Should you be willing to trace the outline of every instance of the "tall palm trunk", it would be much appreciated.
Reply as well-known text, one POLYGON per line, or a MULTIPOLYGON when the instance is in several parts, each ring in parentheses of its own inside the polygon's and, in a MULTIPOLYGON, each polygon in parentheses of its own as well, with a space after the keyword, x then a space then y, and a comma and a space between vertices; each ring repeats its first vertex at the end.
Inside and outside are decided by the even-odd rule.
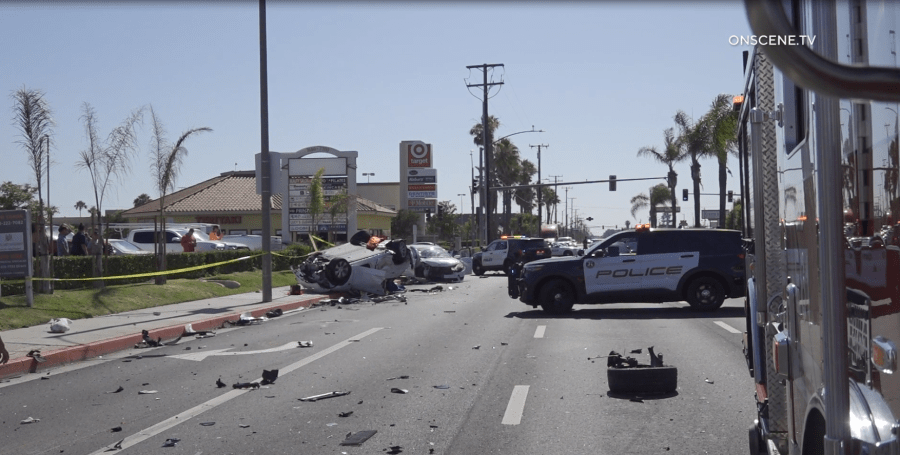
POLYGON ((694 203, 694 227, 701 227, 700 218, 701 220, 700 189, 700 165, 697 160, 696 156, 692 156, 692 167, 691 165, 693 185, 694 203))
POLYGON ((720 193, 719 196, 719 215, 718 228, 724 228, 725 224, 726 196, 727 174, 727 168, 724 159, 727 159, 727 155, 723 157, 719 157, 719 174, 718 176, 720 193))

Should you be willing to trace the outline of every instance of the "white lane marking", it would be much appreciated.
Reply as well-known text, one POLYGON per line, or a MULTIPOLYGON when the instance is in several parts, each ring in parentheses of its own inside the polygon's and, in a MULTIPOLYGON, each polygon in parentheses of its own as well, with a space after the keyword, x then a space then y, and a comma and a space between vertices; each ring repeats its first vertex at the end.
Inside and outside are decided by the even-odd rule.
POLYGON ((741 334, 742 332, 725 323, 726 322, 718 321, 714 321, 715 324, 718 325, 727 331, 731 333, 737 334, 741 334))
MULTIPOLYGON (((196 406, 126 438, 121 442, 121 448, 125 449, 161 433, 206 411, 214 408, 250 391, 250 389, 234 389, 218 397, 196 406)), ((378 331, 383 328, 373 328, 358 335, 338 343, 332 346, 285 367, 279 369, 279 377, 284 375, 336 351, 378 331)), ((107 446, 94 452, 89 455, 100 455, 106 453, 109 447, 107 446)), ((254 382, 259 382, 263 378, 257 378, 254 382)))
POLYGON ((538 325, 534 334, 534 338, 543 338, 544 336, 545 331, 546 327, 545 325, 538 325))
POLYGON ((201 361, 210 356, 222 356, 245 355, 269 353, 281 351, 300 347, 296 341, 277 347, 262 350, 250 351, 236 351, 226 352, 231 348, 213 350, 199 351, 194 353, 174 355, 167 357, 187 360, 201 361))
POLYGON ((505 425, 516 425, 520 424, 529 388, 529 385, 516 385, 513 390, 506 410, 501 423, 505 425))

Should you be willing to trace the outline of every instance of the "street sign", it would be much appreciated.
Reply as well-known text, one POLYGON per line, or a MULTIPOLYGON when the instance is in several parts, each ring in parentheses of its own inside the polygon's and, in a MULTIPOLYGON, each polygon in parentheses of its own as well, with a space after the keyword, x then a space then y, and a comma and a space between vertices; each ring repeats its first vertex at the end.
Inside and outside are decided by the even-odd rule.
POLYGON ((702 219, 711 220, 719 220, 720 210, 701 210, 701 217, 702 219))
MULTIPOLYGON (((672 211, 671 207, 669 206, 660 206, 662 207, 657 207, 656 210, 659 213, 671 213, 672 211)), ((681 212, 681 208, 680 206, 676 206, 676 213, 680 213, 681 212)))
POLYGON ((30 213, 25 210, 5 210, 0 212, 0 277, 19 277, 32 276, 31 264, 30 213))

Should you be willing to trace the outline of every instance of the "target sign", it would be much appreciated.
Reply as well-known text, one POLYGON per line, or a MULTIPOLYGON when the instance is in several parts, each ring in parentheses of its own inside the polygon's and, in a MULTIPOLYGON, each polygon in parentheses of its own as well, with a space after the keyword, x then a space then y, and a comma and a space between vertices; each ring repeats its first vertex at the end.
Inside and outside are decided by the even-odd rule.
POLYGON ((415 167, 428 168, 432 167, 432 161, 431 144, 418 143, 418 144, 407 144, 408 167, 415 167))

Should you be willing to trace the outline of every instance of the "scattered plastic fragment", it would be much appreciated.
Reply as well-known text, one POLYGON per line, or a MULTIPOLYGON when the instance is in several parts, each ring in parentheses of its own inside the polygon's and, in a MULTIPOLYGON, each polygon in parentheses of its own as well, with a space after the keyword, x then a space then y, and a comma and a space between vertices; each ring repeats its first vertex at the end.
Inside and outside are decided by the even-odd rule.
POLYGON ((303 398, 299 398, 300 401, 312 402, 324 399, 341 396, 348 395, 351 393, 349 392, 335 391, 331 392, 312 396, 303 398))
POLYGON ((39 363, 42 363, 46 361, 46 359, 40 355, 40 350, 32 350, 27 354, 26 355, 27 357, 31 357, 36 361, 39 363))
POLYGON ((278 376, 279 370, 275 369, 276 370, 263 370, 262 377, 263 378, 260 384, 263 385, 273 384, 276 380, 278 376))
POLYGON ((705 382, 710 384, 714 384, 714 381, 708 379, 708 378, 704 380, 706 381, 705 382))
POLYGON ((248 428, 251 426, 248 424, 239 424, 239 427, 242 428, 248 428))
POLYGON ((196 331, 192 328, 192 324, 186 324, 184 330, 183 336, 215 336, 215 331, 196 331))
POLYGON ((345 411, 347 412, 343 412, 339 413, 339 417, 348 417, 353 414, 353 411, 345 411))
POLYGON ((501 342, 501 346, 506 346, 509 344, 506 342, 501 342))
POLYGON ((481 346, 479 345, 475 345, 477 346, 473 346, 472 349, 476 350, 480 349, 481 346))
POLYGON ((170 438, 165 441, 165 442, 162 447, 175 447, 180 440, 181 439, 175 438, 170 438))
POLYGON ((642 349, 640 348, 636 349, 634 349, 629 352, 631 353, 640 354, 642 353, 642 349))
POLYGON ((313 347, 313 341, 298 341, 299 348, 300 347, 313 347))
POLYGON ((124 439, 122 439, 106 450, 106 452, 116 451, 117 450, 121 450, 122 448, 122 444, 124 441, 124 439))
POLYGON ((265 317, 253 317, 250 312, 245 312, 240 315, 240 319, 237 321, 237 325, 247 325, 264 322, 269 319, 265 317))
POLYGON ((216 384, 217 388, 222 388, 227 386, 221 379, 220 377, 218 380, 217 378, 216 384))
POLYGON ((28 417, 20 422, 22 424, 27 424, 40 422, 40 419, 36 419, 32 417, 28 417))
POLYGON ((366 430, 353 433, 348 433, 344 441, 339 444, 342 446, 359 446, 370 438, 377 433, 377 430, 366 430))
POLYGON ((338 424, 336 423, 329 423, 325 425, 331 427, 331 426, 335 426, 338 424))
POLYGON ((44 380, 48 380, 51 378, 48 376, 43 376, 39 379, 44 380))
POLYGON ((407 375, 402 375, 397 377, 389 378, 386 380, 404 379, 409 379, 409 376, 407 375))
POLYGON ((257 389, 261 386, 259 385, 261 384, 254 382, 250 383, 237 383, 233 384, 233 388, 236 389, 257 389))
POLYGON ((396 455, 402 453, 403 451, 401 446, 392 446, 387 449, 385 449, 386 451, 385 453, 389 455, 396 455))
POLYGON ((116 390, 112 391, 110 391, 104 392, 108 394, 111 393, 118 393, 124 390, 125 389, 121 386, 119 386, 116 390))
POLYGON ((159 392, 155 390, 141 390, 140 392, 139 390, 139 395, 148 394, 155 394, 159 392))
POLYGON ((283 310, 279 308, 276 308, 265 313, 266 317, 271 318, 273 318, 278 317, 283 315, 283 310))
POLYGON ((201 422, 200 425, 203 426, 211 426, 215 425, 216 422, 211 421, 209 422, 201 422))
POLYGON ((122 427, 120 426, 116 426, 118 427, 111 428, 110 431, 111 432, 120 432, 122 431, 122 427))
POLYGON ((391 391, 393 393, 403 394, 407 394, 409 390, 405 389, 397 388, 392 388, 391 391))
POLYGON ((436 386, 432 386, 436 389, 450 389, 450 386, 448 385, 434 385, 436 386))

